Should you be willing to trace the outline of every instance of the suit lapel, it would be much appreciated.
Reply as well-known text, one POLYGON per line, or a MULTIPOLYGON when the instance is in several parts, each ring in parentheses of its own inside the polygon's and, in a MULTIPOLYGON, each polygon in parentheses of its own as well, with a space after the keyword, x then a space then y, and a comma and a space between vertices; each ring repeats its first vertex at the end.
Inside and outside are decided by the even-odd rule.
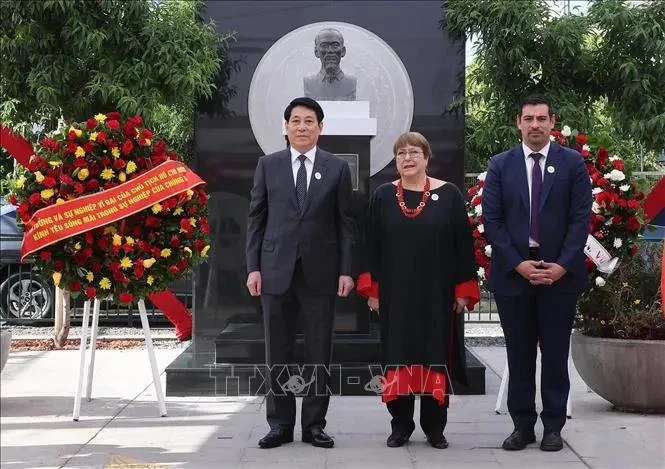
POLYGON ((326 172, 328 161, 328 156, 323 153, 317 148, 312 174, 308 189, 304 207, 302 212, 301 217, 306 213, 312 202, 319 194, 321 190, 321 186, 326 183, 326 172))
POLYGON ((556 173, 559 168, 560 158, 560 147, 552 142, 550 150, 545 162, 545 166, 540 208, 542 210, 553 185, 556 173), (553 168, 552 173, 547 169, 553 168))
POLYGON ((524 154, 521 145, 516 147, 511 150, 512 158, 514 162, 512 166, 516 174, 521 200, 526 211, 529 212, 530 208, 530 196, 527 175, 527 169, 524 154))
POLYGON ((280 158, 280 178, 284 183, 289 195, 289 199, 297 211, 298 209, 298 205, 292 166, 290 149, 286 149, 280 158))

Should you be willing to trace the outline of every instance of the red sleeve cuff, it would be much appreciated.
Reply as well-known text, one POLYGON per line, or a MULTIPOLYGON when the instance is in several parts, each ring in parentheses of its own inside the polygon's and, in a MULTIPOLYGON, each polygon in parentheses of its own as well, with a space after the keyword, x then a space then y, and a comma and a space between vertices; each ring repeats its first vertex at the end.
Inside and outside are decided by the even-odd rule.
POLYGON ((377 282, 373 281, 369 272, 365 272, 358 277, 357 284, 357 289, 358 293, 365 297, 370 298, 368 297, 378 298, 379 294, 379 287, 377 282))
POLYGON ((473 310, 475 305, 480 301, 480 292, 478 282, 475 280, 470 280, 456 285, 455 290, 455 298, 468 298, 469 302, 466 308, 470 311, 473 310))

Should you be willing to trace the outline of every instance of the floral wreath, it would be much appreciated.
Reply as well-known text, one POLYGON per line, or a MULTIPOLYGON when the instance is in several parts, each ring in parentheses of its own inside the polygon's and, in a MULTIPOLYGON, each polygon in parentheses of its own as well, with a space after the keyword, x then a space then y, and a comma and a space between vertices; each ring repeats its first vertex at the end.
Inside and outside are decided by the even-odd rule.
MULTIPOLYGON (((209 247, 207 208, 207 196, 201 184, 179 193, 166 192, 160 200, 147 208, 106 225, 82 232, 39 249, 36 253, 35 264, 44 274, 52 276, 54 283, 77 297, 82 294, 87 298, 113 299, 117 302, 129 304, 150 294, 165 290, 174 281, 191 272, 192 267, 200 263, 206 258, 209 247)), ((176 153, 168 149, 165 142, 154 137, 152 132, 144 126, 141 116, 126 117, 117 112, 98 114, 82 123, 74 123, 66 130, 60 129, 40 140, 26 167, 20 169, 9 197, 10 203, 17 205, 17 217, 20 224, 28 224, 38 211, 47 207, 64 204, 84 196, 101 193, 122 185, 167 162, 181 160, 176 153)))
MULTIPOLYGON (((640 202, 644 199, 644 194, 638 191, 636 182, 632 181, 623 161, 619 156, 610 156, 607 149, 599 146, 591 145, 588 136, 566 125, 561 129, 553 130, 550 137, 551 141, 577 150, 584 159, 591 181, 593 200, 591 217, 589 223, 589 232, 611 256, 619 262, 637 252, 636 240, 643 230, 647 221, 640 202)), ((477 274, 480 284, 487 280, 490 270, 491 247, 485 239, 482 212, 482 194, 486 171, 477 176, 478 182, 468 190, 467 212, 473 231, 475 258, 479 267, 477 274)), ((600 272, 595 262, 586 256, 585 261, 590 277, 592 288, 603 288, 612 272, 600 272)))

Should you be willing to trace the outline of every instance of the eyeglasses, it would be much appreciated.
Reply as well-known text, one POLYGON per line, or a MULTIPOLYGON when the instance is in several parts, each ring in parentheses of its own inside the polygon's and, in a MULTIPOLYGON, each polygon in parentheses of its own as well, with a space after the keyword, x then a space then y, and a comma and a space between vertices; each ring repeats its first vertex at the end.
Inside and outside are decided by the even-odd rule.
POLYGON ((399 159, 404 159, 408 156, 413 159, 415 159, 419 157, 424 155, 422 151, 418 150, 413 150, 411 151, 401 151, 396 154, 396 158, 399 159))

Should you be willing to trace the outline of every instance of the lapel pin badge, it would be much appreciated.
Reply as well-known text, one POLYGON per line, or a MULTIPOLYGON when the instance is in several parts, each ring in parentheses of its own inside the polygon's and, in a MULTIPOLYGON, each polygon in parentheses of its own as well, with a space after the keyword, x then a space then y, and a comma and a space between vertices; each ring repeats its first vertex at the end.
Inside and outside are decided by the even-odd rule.
POLYGON ((439 198, 438 194, 433 194, 432 193, 431 198, 433 201, 437 201, 439 198))
POLYGON ((553 174, 555 172, 555 168, 552 166, 548 166, 547 169, 548 173, 553 174))
POLYGON ((314 177, 318 180, 322 179, 320 178, 322 177, 320 172, 316 172, 314 175, 314 177))

